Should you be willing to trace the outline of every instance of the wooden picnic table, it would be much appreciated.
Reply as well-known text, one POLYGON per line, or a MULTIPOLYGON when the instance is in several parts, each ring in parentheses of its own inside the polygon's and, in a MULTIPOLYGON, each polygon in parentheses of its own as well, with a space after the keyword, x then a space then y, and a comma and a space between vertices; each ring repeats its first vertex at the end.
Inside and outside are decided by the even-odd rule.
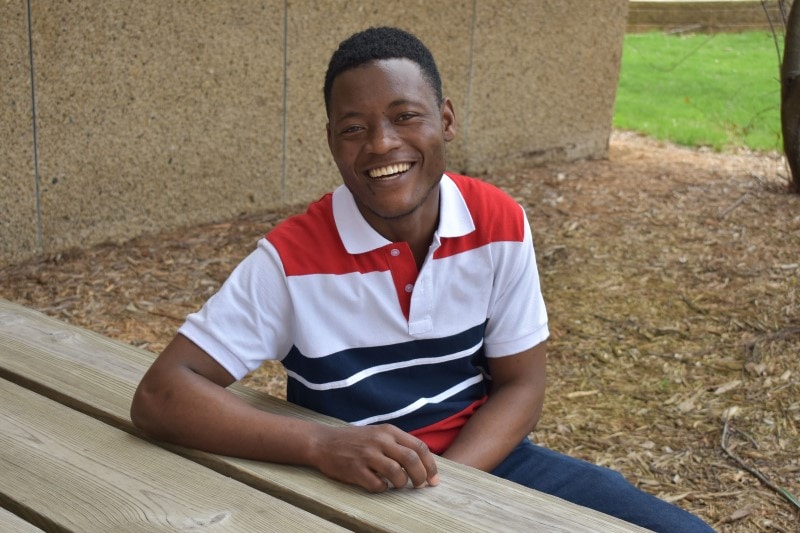
MULTIPOLYGON (((436 488, 393 490, 372 495, 361 489, 331 481, 313 469, 233 458, 151 441, 133 426, 129 417, 130 401, 138 382, 154 358, 154 354, 65 323, 0 298, 0 531, 175 531, 179 530, 240 531, 515 531, 623 532, 644 530, 617 519, 526 488, 442 458, 438 460, 441 482, 436 488)), ((230 389, 257 408, 331 424, 343 423, 235 384, 230 389)))

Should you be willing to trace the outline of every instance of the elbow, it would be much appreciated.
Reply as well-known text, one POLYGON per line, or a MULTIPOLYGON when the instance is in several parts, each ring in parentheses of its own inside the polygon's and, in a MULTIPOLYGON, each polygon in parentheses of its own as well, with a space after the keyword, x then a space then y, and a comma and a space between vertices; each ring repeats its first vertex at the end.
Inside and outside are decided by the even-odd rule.
POLYGON ((143 380, 139 385, 135 392, 131 403, 130 412, 130 419, 134 426, 145 433, 156 438, 162 437, 160 429, 161 426, 159 414, 164 411, 158 408, 158 394, 143 380))

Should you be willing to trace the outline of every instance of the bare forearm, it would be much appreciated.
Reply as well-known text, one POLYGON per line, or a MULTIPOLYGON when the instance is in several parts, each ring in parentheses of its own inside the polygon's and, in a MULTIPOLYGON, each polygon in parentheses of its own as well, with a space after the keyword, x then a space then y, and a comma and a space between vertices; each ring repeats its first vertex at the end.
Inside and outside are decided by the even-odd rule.
POLYGON ((249 404, 226 389, 235 379, 225 369, 187 338, 178 335, 157 359, 143 378, 134 396, 131 408, 132 421, 140 428, 156 438, 189 447, 226 455, 271 462, 311 466, 333 479, 360 486, 372 492, 382 492, 390 486, 401 487, 410 482, 415 487, 438 484, 438 476, 434 456, 419 439, 391 425, 361 427, 325 425, 264 412, 249 404))
POLYGON ((489 472, 500 463, 520 441, 534 429, 541 413, 543 392, 536 398, 528 397, 525 390, 520 394, 513 390, 504 390, 493 395, 472 417, 460 432, 458 437, 443 455, 447 458, 489 472))
POLYGON ((170 379, 168 383, 151 383, 145 380, 136 392, 132 406, 131 415, 136 425, 155 438, 184 446, 227 455, 272 462, 299 464, 309 464, 309 438, 317 429, 313 423, 293 418, 283 417, 256 409, 229 391, 210 382, 187 369, 182 369, 178 379, 170 379))
POLYGON ((515 355, 488 360, 493 380, 489 399, 470 419, 448 450, 442 455, 447 458, 487 471, 494 469, 510 452, 515 446, 535 428, 541 414, 546 384, 546 344, 542 342, 530 349, 515 355))

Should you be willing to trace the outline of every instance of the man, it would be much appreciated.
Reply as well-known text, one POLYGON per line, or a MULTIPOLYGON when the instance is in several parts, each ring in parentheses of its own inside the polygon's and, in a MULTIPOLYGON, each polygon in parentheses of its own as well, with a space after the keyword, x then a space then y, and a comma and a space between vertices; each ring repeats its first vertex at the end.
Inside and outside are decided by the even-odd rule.
POLYGON ((199 312, 191 315, 144 377, 134 397, 131 413, 134 423, 157 438, 213 452, 265 461, 312 466, 334 479, 378 493, 392 487, 438 485, 437 454, 649 527, 686 531, 704 526, 698 519, 633 487, 614 472, 534 446, 526 439, 538 421, 544 399, 547 323, 528 222, 521 207, 499 190, 478 180, 445 173, 445 145, 455 137, 456 119, 452 101, 442 96, 440 76, 430 52, 415 36, 395 28, 371 28, 342 42, 330 61, 324 85, 328 145, 345 184, 271 231, 199 312), (258 411, 225 389, 267 359, 280 360, 288 371, 288 400, 349 422, 349 427, 332 427, 258 411))

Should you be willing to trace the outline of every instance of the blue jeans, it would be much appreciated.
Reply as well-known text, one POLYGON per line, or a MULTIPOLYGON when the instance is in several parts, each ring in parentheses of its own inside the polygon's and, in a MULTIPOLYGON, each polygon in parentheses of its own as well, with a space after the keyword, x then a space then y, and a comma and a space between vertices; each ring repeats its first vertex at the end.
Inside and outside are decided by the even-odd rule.
POLYGON ((631 484, 618 472, 535 445, 526 438, 493 470, 492 474, 528 487, 601 512, 658 532, 713 532, 712 528, 697 517, 673 505, 642 491, 631 484))

